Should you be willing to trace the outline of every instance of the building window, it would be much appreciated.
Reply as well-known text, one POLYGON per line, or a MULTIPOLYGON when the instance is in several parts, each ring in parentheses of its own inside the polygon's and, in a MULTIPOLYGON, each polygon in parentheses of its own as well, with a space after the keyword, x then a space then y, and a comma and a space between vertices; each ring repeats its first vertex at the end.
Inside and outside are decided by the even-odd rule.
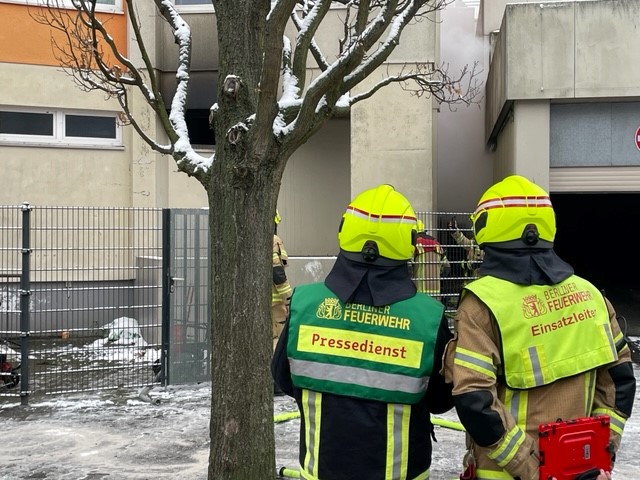
POLYGON ((93 147, 122 147, 122 127, 117 123, 117 112, 50 111, 12 107, 0 107, 0 144, 23 145, 40 145, 94 148, 93 147))
MULTIPOLYGON (((35 4, 53 8, 75 8, 72 0, 2 0, 6 3, 27 4, 31 6, 35 4)), ((123 0, 96 0, 96 10, 102 12, 119 13, 123 13, 123 0)))
POLYGON ((209 126, 209 109, 188 109, 185 113, 185 120, 188 129, 190 141, 193 147, 197 149, 212 149, 215 145, 215 137, 214 132, 209 126))
POLYGON ((116 139, 116 123, 113 117, 105 117, 85 115, 79 115, 67 114, 64 116, 65 126, 65 137, 89 138, 116 139))
POLYGON ((194 13, 213 13, 213 5, 211 0, 174 0, 174 4, 179 12, 194 13))
POLYGON ((53 114, 49 113, 17 112, 7 111, 0 111, 0 135, 24 135, 49 136, 53 136, 53 114))

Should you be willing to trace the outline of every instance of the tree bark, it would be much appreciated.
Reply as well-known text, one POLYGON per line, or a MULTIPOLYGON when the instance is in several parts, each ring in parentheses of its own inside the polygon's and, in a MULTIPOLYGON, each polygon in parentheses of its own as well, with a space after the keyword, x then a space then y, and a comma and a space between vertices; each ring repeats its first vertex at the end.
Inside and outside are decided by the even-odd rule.
POLYGON ((211 244, 212 326, 213 377, 210 431, 211 445, 208 479, 212 480, 231 479, 237 480, 273 478, 275 470, 273 408, 273 385, 269 369, 272 352, 270 302, 272 277, 270 256, 273 230, 266 227, 265 216, 273 217, 276 194, 266 178, 254 182, 251 189, 232 188, 233 182, 216 181, 209 192, 211 244))
POLYGON ((252 480, 273 478, 275 474, 275 451, 273 413, 273 384, 269 368, 272 355, 272 340, 270 312, 272 275, 271 253, 275 211, 285 159, 277 156, 272 138, 255 138, 254 129, 244 130, 241 125, 255 112, 260 85, 264 47, 265 20, 271 4, 268 0, 230 0, 216 2, 220 52, 218 110, 214 123, 217 138, 216 155, 210 182, 206 187, 210 211, 209 222, 211 245, 211 323, 213 360, 212 397, 210 428, 211 440, 208 480, 252 480))

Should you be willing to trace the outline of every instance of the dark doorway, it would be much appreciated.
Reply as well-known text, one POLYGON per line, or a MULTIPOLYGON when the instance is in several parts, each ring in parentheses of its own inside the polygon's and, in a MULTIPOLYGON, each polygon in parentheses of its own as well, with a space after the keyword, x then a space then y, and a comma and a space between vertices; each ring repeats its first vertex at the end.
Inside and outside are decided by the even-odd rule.
POLYGON ((565 194, 551 194, 551 199, 556 213, 557 229, 555 248, 558 255, 574 267, 576 274, 590 280, 598 288, 604 290, 616 309, 617 313, 624 316, 628 322, 627 334, 640 335, 640 257, 637 253, 637 244, 635 219, 640 207, 640 194, 628 193, 595 193, 565 194))

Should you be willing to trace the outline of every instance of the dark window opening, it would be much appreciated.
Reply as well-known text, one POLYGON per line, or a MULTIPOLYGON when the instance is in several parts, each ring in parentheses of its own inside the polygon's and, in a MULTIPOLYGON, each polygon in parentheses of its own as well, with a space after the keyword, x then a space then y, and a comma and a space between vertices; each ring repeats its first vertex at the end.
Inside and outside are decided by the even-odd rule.
POLYGON ((5 111, 0 111, 0 134, 30 135, 53 136, 53 114, 49 113, 15 112, 5 111))
POLYGON ((115 139, 117 131, 116 128, 116 121, 115 117, 106 117, 79 115, 73 115, 67 114, 65 117, 65 136, 88 138, 96 138, 115 139))
POLYGON ((209 109, 188 109, 186 112, 185 119, 189 133, 190 141, 193 147, 212 148, 215 144, 215 138, 214 131, 209 126, 209 109))

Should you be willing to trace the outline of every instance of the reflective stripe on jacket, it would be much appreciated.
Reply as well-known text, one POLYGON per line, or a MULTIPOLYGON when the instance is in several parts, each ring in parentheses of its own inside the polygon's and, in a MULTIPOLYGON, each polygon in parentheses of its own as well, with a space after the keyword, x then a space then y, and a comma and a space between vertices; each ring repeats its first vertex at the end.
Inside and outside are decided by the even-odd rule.
POLYGON ((522 286, 491 276, 485 276, 467 285, 465 289, 471 291, 481 299, 491 311, 498 322, 502 345, 506 383, 512 388, 526 389, 549 384, 557 380, 588 371, 617 360, 617 354, 606 305, 600 292, 589 282, 574 275, 559 284, 551 286, 547 285, 522 286), (580 342, 570 341, 580 337, 580 342))
MULTIPOLYGON (((362 448, 373 448, 380 453, 376 457, 384 467, 384 473, 375 469, 358 472, 358 477, 353 476, 354 472, 342 472, 341 478, 375 478, 387 480, 425 480, 429 478, 429 468, 416 474, 411 457, 412 453, 419 455, 419 452, 411 452, 409 446, 410 429, 411 425, 412 406, 401 404, 387 404, 386 442, 378 444, 382 448, 377 450, 379 435, 376 444, 368 443, 369 438, 361 438, 362 448)), ((302 443, 306 448, 300 462, 300 477, 306 480, 318 480, 323 478, 321 465, 327 460, 321 459, 321 453, 325 445, 322 441, 321 433, 324 429, 322 412, 324 395, 320 392, 303 390, 300 398, 302 415, 301 421, 304 429, 302 443)))
POLYGON ((413 297, 388 306, 376 307, 354 304, 344 304, 322 282, 298 287, 292 301, 287 349, 293 382, 295 386, 322 392, 387 402, 411 404, 418 402, 424 395, 433 366, 433 356, 438 328, 444 308, 442 304, 426 295, 418 293, 413 297))

